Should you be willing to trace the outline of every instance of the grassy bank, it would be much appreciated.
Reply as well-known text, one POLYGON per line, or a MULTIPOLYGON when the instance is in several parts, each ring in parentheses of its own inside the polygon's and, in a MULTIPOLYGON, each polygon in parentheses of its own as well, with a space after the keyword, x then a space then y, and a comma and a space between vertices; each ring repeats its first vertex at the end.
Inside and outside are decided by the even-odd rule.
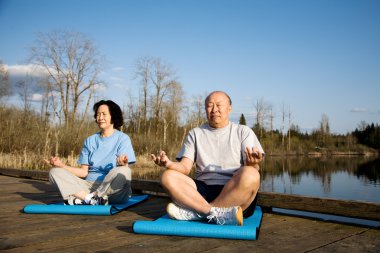
MULTIPOLYGON (((10 168, 28 170, 41 170, 48 171, 51 167, 47 165, 43 162, 43 157, 39 155, 26 151, 21 154, 14 154, 0 153, 0 168, 10 168)), ((160 175, 164 168, 155 165, 150 159, 149 155, 147 154, 145 155, 140 155, 136 157, 137 161, 135 165, 131 166, 133 175, 134 178, 145 179, 158 179, 160 175)), ((69 157, 63 157, 62 160, 67 164, 73 166, 77 166, 76 162, 79 157, 72 155, 67 156, 69 157)))
MULTIPOLYGON (((48 171, 51 167, 43 162, 43 157, 39 155, 29 152, 24 151, 23 153, 19 154, 14 154, 0 153, 0 168, 10 168, 28 170, 41 170, 48 171)), ((150 158, 150 154, 146 154, 142 155, 137 155, 136 159, 137 159, 136 163, 132 167, 133 178, 140 179, 158 179, 163 171, 164 169, 154 164, 150 158)), ((325 160, 331 160, 328 158, 332 156, 337 157, 350 157, 355 156, 360 157, 377 156, 377 153, 355 153, 352 152, 348 153, 340 153, 336 155, 327 155, 323 153, 315 153, 307 155, 298 155, 286 156, 290 159, 298 159, 297 156, 302 161, 304 156, 312 157, 321 157, 322 161, 325 160)), ((62 157, 62 160, 67 164, 73 166, 77 166, 76 162, 79 157, 74 155, 70 155, 66 157, 62 157)), ((279 167, 272 164, 267 164, 267 169, 272 169, 275 167, 279 167)), ((282 157, 274 155, 270 157, 277 158, 275 157, 281 158, 282 157)), ((174 156, 169 158, 174 159, 174 156)), ((304 167, 308 167, 311 165, 307 166, 304 167)), ((293 170, 294 173, 294 167, 293 170)))

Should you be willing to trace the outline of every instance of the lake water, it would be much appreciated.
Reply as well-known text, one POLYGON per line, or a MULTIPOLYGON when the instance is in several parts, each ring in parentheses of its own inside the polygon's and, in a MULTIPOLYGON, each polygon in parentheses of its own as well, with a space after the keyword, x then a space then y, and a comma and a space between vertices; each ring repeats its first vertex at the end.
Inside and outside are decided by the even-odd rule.
POLYGON ((284 158, 267 156, 262 167, 262 178, 261 189, 262 191, 283 193, 339 199, 346 200, 353 200, 373 202, 380 202, 380 158, 376 157, 350 156, 334 157, 292 157, 284 158))

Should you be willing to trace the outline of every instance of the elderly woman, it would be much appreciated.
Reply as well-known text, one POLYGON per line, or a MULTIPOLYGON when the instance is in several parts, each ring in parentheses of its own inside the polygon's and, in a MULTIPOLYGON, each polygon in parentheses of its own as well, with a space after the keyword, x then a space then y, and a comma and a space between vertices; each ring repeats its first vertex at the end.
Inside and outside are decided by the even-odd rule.
POLYGON ((133 148, 129 136, 119 130, 123 123, 123 118, 121 109, 117 104, 110 100, 105 101, 101 100, 94 105, 94 117, 101 131, 90 136, 85 141, 77 163, 80 164, 80 168, 67 165, 61 161, 60 157, 53 157, 44 161, 53 166, 49 174, 49 179, 52 184, 57 186, 66 204, 71 205, 87 204, 88 205, 104 205, 124 202, 128 200, 131 195, 131 171, 127 164, 133 164, 136 160, 133 148))

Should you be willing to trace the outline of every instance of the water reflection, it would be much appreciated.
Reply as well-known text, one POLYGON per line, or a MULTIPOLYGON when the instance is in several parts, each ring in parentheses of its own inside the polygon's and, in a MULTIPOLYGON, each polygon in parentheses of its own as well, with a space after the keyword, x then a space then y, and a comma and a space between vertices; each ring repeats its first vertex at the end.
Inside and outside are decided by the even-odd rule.
POLYGON ((360 164, 357 171, 356 172, 357 177, 360 178, 369 179, 367 180, 371 183, 378 184, 379 186, 380 178, 380 159, 375 159, 362 164, 360 164))
POLYGON ((266 191, 323 197, 352 200, 359 200, 375 202, 380 202, 380 159, 377 157, 349 156, 333 157, 289 157, 285 158, 279 157, 271 157, 267 156, 262 167, 262 181, 261 190, 266 191))

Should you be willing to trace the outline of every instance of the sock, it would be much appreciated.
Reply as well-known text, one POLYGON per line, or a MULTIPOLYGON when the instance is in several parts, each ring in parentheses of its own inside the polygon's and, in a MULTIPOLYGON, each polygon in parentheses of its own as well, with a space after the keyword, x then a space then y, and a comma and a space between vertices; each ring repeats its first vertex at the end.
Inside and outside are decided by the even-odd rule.
POLYGON ((84 200, 86 204, 88 204, 94 195, 95 194, 91 193, 87 195, 86 196, 84 200))

